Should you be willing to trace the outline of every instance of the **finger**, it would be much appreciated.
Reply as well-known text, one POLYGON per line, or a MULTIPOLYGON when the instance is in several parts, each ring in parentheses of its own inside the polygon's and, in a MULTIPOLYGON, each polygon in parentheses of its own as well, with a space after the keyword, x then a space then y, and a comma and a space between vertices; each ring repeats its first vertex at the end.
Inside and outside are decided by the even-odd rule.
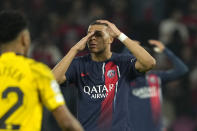
POLYGON ((92 33, 89 33, 84 37, 79 41, 81 41, 85 40, 86 42, 92 35, 93 37, 94 32, 90 32, 92 33))
POLYGON ((90 33, 89 33, 84 37, 87 38, 88 38, 94 35, 95 31, 90 33))
POLYGON ((156 40, 150 40, 148 41, 151 45, 155 45, 156 44, 156 40))
POLYGON ((158 45, 162 45, 164 44, 160 41, 156 40, 150 40, 151 45, 152 44, 158 45))
POLYGON ((154 45, 157 46, 161 45, 159 41, 155 40, 149 40, 150 45, 154 45))
POLYGON ((106 20, 97 20, 97 22, 101 23, 105 24, 104 23, 108 25, 112 24, 108 21, 106 20))
POLYGON ((100 22, 104 21, 106 20, 100 19, 95 21, 100 22))
POLYGON ((88 36, 91 36, 95 34, 95 31, 94 31, 90 33, 89 32, 88 36))

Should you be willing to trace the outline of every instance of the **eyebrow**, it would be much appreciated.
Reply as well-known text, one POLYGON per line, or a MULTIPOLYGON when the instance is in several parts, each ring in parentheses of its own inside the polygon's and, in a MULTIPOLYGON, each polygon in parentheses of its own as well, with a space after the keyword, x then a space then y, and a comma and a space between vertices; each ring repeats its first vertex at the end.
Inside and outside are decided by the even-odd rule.
MULTIPOLYGON (((95 32, 102 33, 102 31, 96 30, 95 31, 95 32)), ((91 31, 86 32, 89 33, 91 33, 91 31)))

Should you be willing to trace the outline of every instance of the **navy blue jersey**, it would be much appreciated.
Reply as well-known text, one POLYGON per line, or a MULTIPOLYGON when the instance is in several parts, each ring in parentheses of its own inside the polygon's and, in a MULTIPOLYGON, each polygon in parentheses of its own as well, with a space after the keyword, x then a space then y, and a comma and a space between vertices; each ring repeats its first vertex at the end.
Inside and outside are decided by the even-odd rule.
POLYGON ((112 57, 108 60, 104 62, 96 62, 91 60, 91 56, 89 55, 84 56, 75 58, 72 62, 66 74, 67 81, 72 82, 70 83, 75 83, 78 89, 78 106, 77 104, 78 119, 84 127, 86 131, 130 131, 128 119, 128 97, 129 85, 130 81, 142 74, 135 70, 135 64, 136 60, 133 56, 120 54, 112 53, 112 57))
POLYGON ((172 69, 165 71, 150 71, 143 76, 139 77, 133 81, 130 82, 130 86, 131 86, 129 94, 129 116, 130 122, 132 129, 132 131, 161 131, 162 126, 161 123, 161 86, 166 83, 173 80, 177 79, 180 76, 184 74, 188 71, 188 69, 185 64, 170 51, 167 49, 165 49, 164 52, 168 57, 173 64, 174 67, 172 69))

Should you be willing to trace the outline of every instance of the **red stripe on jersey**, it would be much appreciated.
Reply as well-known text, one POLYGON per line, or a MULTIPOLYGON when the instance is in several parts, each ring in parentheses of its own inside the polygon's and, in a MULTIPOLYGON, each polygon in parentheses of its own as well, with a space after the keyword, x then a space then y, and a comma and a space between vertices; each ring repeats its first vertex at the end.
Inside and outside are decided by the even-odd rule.
POLYGON ((157 123, 159 120, 159 118, 161 114, 160 115, 161 111, 161 107, 160 96, 160 80, 156 75, 152 74, 150 75, 148 75, 147 79, 149 86, 150 89, 151 87, 151 94, 152 92, 150 100, 151 103, 152 113, 154 121, 155 122, 157 123))
POLYGON ((103 129, 103 128, 107 130, 109 130, 105 128, 111 127, 112 121, 113 106, 114 96, 115 96, 116 84, 118 80, 117 68, 117 64, 116 66, 113 62, 108 62, 105 66, 105 70, 104 74, 105 78, 105 85, 108 91, 107 96, 102 102, 101 107, 101 114, 99 120, 99 127, 103 129), (102 123, 104 124, 101 124, 102 123))

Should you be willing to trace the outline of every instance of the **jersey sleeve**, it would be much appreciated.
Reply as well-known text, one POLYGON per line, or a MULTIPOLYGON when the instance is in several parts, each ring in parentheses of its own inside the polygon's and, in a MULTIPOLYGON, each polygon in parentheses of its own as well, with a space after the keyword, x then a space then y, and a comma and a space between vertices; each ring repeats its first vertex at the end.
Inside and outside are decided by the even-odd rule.
POLYGON ((42 103, 51 111, 62 105, 66 104, 65 103, 64 99, 58 84, 57 83, 52 74, 52 73, 48 67, 44 65, 40 64, 35 67, 33 68, 32 69, 33 72, 36 72, 35 78, 34 78, 37 84, 37 86, 42 103))
POLYGON ((137 69, 136 71, 135 64, 137 60, 135 57, 129 54, 127 55, 123 55, 125 56, 121 59, 125 62, 123 62, 124 66, 122 67, 126 68, 127 72, 129 76, 129 77, 134 78, 132 77, 137 77, 145 74, 143 73, 145 72, 139 72, 137 69))
POLYGON ((174 66, 170 69, 165 71, 153 71, 153 73, 157 75, 161 78, 162 82, 162 84, 165 84, 167 82, 172 81, 179 78, 181 76, 187 73, 188 72, 188 68, 183 62, 183 61, 176 56, 175 55, 175 54, 168 49, 166 48, 164 51, 164 53, 168 58, 173 65, 174 66))

